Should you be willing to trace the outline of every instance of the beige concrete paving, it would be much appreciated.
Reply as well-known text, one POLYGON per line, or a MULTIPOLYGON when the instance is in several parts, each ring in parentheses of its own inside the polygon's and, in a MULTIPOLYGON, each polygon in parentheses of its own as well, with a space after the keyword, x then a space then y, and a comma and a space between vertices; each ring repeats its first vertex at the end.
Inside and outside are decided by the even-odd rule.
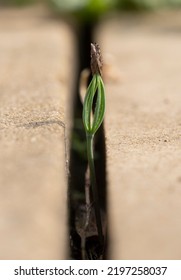
POLYGON ((73 35, 65 23, 53 19, 51 14, 41 8, 12 9, 1 9, 0 14, 0 133, 0 259, 66 259, 66 242, 67 238, 66 225, 66 208, 67 182, 65 164, 66 160, 65 141, 67 101, 71 92, 71 82, 68 77, 72 74, 73 54, 73 35))
POLYGON ((109 20, 99 27, 98 34, 105 58, 112 64, 107 70, 112 79, 106 78, 107 108, 105 123, 105 127, 107 150, 109 231, 109 257, 113 259, 181 259, 181 84, 180 80, 181 66, 181 13, 165 11, 147 15, 133 16, 123 16, 116 20, 109 20))

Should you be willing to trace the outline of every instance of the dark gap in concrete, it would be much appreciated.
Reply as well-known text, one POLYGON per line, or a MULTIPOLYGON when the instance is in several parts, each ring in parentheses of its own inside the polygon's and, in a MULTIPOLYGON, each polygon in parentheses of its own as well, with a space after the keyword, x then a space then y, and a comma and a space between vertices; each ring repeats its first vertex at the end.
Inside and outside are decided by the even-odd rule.
MULTIPOLYGON (((77 54, 79 61, 78 69, 76 74, 74 98, 73 119, 73 126, 71 138, 70 155, 70 163, 69 167, 70 173, 69 182, 68 199, 69 227, 70 244, 69 251, 70 252, 69 257, 72 259, 82 259, 81 246, 81 238, 77 231, 77 227, 76 224, 80 222, 82 213, 81 212, 81 207, 85 207, 85 174, 87 167, 86 139, 82 121, 82 104, 79 95, 79 80, 81 71, 86 68, 90 68, 90 43, 94 42, 93 37, 94 29, 96 25, 89 22, 78 25, 77 36, 78 52, 77 54)), ((97 181, 100 203, 101 208, 105 214, 105 221, 106 219, 107 204, 106 185, 106 159, 105 144, 104 129, 102 124, 95 137, 95 164, 97 181)), ((93 234, 92 236, 86 238, 86 251, 88 259, 99 259, 101 250, 104 250, 100 246, 97 234, 93 234)), ((105 244, 103 257, 106 259, 106 246, 105 244)))

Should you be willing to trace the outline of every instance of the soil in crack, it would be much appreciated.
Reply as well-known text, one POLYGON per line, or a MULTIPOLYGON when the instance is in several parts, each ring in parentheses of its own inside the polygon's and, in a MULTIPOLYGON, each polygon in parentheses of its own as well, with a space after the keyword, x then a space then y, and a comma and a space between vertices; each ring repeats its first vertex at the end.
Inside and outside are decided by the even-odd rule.
MULTIPOLYGON (((70 245, 69 250, 71 259, 95 259, 106 259, 106 233, 104 234, 105 241, 103 246, 100 244, 95 225, 94 210, 92 205, 90 212, 90 223, 86 232, 86 236, 84 239, 84 225, 86 212, 85 195, 85 175, 87 168, 87 162, 86 139, 82 121, 82 104, 79 95, 79 80, 81 71, 86 68, 90 68, 90 43, 94 41, 92 39, 93 37, 94 25, 90 23, 86 23, 83 25, 79 26, 78 34, 77 38, 78 46, 79 67, 75 83, 73 118, 73 126, 71 138, 70 161, 69 169, 70 171, 68 198, 69 226, 70 245), (85 251, 83 255, 83 246, 85 251)), ((102 124, 95 137, 95 162, 96 176, 99 195, 99 199, 103 224, 103 228, 106 228, 106 171, 105 173, 106 167, 105 144, 104 129, 102 124)))

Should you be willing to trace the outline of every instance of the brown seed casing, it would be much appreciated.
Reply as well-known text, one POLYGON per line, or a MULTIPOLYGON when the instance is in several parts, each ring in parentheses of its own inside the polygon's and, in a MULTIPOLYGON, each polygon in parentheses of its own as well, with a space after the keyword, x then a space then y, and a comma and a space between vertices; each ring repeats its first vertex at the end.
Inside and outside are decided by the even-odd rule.
POLYGON ((102 62, 102 58, 99 45, 96 43, 91 43, 91 61, 90 66, 91 64, 91 69, 92 75, 96 74, 100 74, 102 77, 102 67, 103 63, 102 62))

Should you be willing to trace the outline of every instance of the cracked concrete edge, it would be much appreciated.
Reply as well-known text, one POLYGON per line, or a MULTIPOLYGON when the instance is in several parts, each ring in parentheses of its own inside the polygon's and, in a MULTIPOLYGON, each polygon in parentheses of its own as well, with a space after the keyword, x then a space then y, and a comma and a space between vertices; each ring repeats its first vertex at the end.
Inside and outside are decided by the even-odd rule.
POLYGON ((181 99, 180 90, 181 55, 180 51, 181 41, 178 35, 181 25, 180 12, 161 12, 157 14, 125 17, 104 21, 97 32, 97 36, 102 47, 106 71, 105 75, 107 101, 105 121, 105 129, 107 156, 108 200, 109 252, 109 258, 114 259, 181 259, 181 221, 180 217, 181 207, 180 201, 181 199, 180 178, 181 171, 180 160, 181 156, 180 125, 181 99))
POLYGON ((0 210, 1 214, 0 223, 0 259, 67 259, 67 174, 65 164, 68 159, 66 154, 67 136, 70 127, 69 123, 70 119, 69 106, 72 82, 70 78, 73 74, 72 66, 74 62, 73 54, 74 38, 72 32, 65 22, 55 20, 49 12, 40 7, 18 9, 1 9, 0 24, 1 39, 0 44, 0 59, 1 63, 0 76, 0 101, 1 105, 0 142, 0 191, 1 195, 0 202, 0 210))

